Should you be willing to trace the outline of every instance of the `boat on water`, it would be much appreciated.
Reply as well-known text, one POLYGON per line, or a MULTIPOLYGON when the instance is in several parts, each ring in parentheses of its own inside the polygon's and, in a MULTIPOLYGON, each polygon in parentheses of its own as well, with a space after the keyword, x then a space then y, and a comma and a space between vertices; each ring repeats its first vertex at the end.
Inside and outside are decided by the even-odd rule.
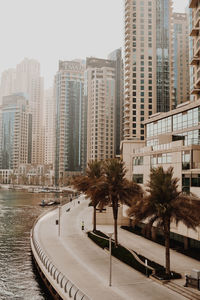
POLYGON ((47 202, 43 199, 40 204, 40 206, 45 207, 43 206, 48 206, 57 205, 61 203, 58 201, 51 200, 47 202))

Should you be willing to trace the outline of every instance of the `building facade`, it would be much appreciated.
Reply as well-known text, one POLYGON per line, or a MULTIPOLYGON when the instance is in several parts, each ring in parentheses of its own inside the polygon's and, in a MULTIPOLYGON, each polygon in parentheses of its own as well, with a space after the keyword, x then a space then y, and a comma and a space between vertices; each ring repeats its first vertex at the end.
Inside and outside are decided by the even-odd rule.
POLYGON ((174 66, 174 89, 175 95, 173 109, 179 104, 190 100, 190 86, 189 63, 189 39, 188 18, 187 14, 181 13, 173 13, 173 50, 174 56, 173 54, 174 66))
POLYGON ((56 117, 56 122, 55 126, 56 130, 56 138, 55 145, 56 143, 55 158, 55 180, 57 185, 64 177, 72 173, 82 172, 84 171, 86 159, 85 154, 86 153, 85 149, 86 129, 84 125, 86 117, 86 106, 84 94, 84 75, 85 65, 80 61, 59 61, 59 69, 55 77, 55 85, 56 117))
POLYGON ((91 160, 102 160, 112 158, 115 156, 115 129, 116 107, 116 93, 115 70, 116 64, 114 60, 108 60, 96 58, 87 58, 86 62, 85 85, 85 89, 88 106, 87 129, 87 163, 91 160))
POLYGON ((16 92, 16 70, 13 68, 6 70, 1 74, 0 92, 0 106, 2 103, 2 99, 5 95, 6 96, 10 95, 16 92))
POLYGON ((192 41, 193 50, 191 64, 193 66, 193 70, 192 87, 191 94, 194 95, 194 100, 196 100, 200 98, 200 72, 199 68, 200 64, 200 36, 199 21, 200 23, 199 13, 200 1, 198 0, 190 0, 189 8, 193 9, 191 15, 192 13, 191 19, 192 17, 191 24, 191 29, 190 36, 192 36, 193 42, 192 41))
POLYGON ((21 93, 8 96, 4 96, 3 99, 1 117, 1 164, 0 169, 11 169, 13 170, 18 168, 19 164, 24 163, 28 163, 29 153, 29 145, 31 133, 32 120, 31 115, 29 109, 28 101, 25 95, 21 93))
POLYGON ((44 160, 44 122, 43 113, 44 105, 43 101, 44 85, 43 79, 40 74, 40 65, 38 61, 31 59, 25 58, 22 62, 17 65, 16 70, 16 88, 17 92, 22 92, 26 94, 29 100, 29 105, 32 116, 32 145, 30 151, 31 151, 30 155, 31 159, 29 163, 39 164, 43 164, 44 160))
POLYGON ((173 74, 172 53, 172 24, 171 20, 172 14, 172 0, 165 0, 157 1, 153 0, 147 1, 125 0, 125 67, 125 82, 124 123, 124 139, 139 139, 144 140, 144 128, 143 121, 156 112, 164 112, 169 110, 174 100, 173 74))
MULTIPOLYGON (((145 142, 139 141, 123 141, 122 146, 122 154, 125 165, 128 171, 127 174, 128 179, 133 180, 145 187, 149 179, 150 171, 152 167, 155 168, 162 165, 165 170, 172 166, 174 171, 174 176, 180 179, 178 183, 178 189, 186 193, 191 193, 200 198, 200 100, 197 101, 182 103, 175 109, 166 113, 157 113, 144 122, 146 134, 146 138, 145 142)), ((200 229, 196 232, 181 225, 177 227, 173 223, 172 232, 197 240, 200 240, 200 229)))
POLYGON ((122 51, 121 49, 117 49, 108 55, 108 59, 111 60, 115 61, 115 92, 116 98, 115 103, 115 114, 116 112, 115 121, 115 126, 114 124, 115 130, 114 128, 115 134, 115 154, 118 155, 120 154, 120 143, 123 139, 123 113, 124 93, 124 72, 122 55, 122 51))
POLYGON ((44 94, 44 119, 45 123, 44 142, 44 164, 50 164, 54 165, 55 161, 55 96, 54 98, 53 88, 49 88, 51 89, 46 90, 44 94))

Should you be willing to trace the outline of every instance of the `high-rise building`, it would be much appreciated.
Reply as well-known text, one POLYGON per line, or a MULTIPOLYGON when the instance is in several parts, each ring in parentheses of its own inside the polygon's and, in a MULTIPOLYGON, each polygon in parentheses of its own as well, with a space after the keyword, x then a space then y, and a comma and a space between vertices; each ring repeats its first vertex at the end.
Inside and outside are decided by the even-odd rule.
POLYGON ((158 1, 152 0, 145 0, 141 1, 133 0, 125 0, 125 89, 124 118, 124 139, 139 139, 144 140, 144 129, 143 120, 148 118, 152 114, 159 112, 164 112, 169 110, 173 102, 173 84, 172 45, 172 24, 171 20, 172 14, 172 0, 162 0, 158 1))
POLYGON ((118 155, 120 154, 120 142, 122 141, 123 137, 123 103, 124 95, 123 91, 124 91, 123 87, 124 83, 123 78, 124 80, 123 71, 124 73, 123 66, 122 51, 121 49, 117 49, 108 55, 108 59, 111 60, 115 61, 115 89, 116 100, 115 101, 115 114, 116 112, 115 119, 115 123, 114 127, 115 135, 115 154, 118 155))
POLYGON ((17 92, 22 92, 26 94, 29 100, 29 105, 32 116, 32 138, 31 159, 31 163, 38 164, 43 164, 44 160, 44 129, 43 106, 43 100, 44 86, 43 79, 40 75, 40 65, 38 61, 31 59, 25 58, 21 63, 17 65, 16 70, 16 88, 17 92))
POLYGON ((193 67, 193 72, 191 72, 193 78, 190 79, 192 79, 191 86, 192 87, 191 94, 192 95, 194 96, 194 100, 198 100, 200 97, 200 68, 199 70, 200 64, 200 27, 199 29, 200 22, 199 9, 200 5, 200 1, 198 0, 190 0, 189 6, 192 10, 191 15, 191 27, 190 36, 192 36, 193 40, 192 47, 193 45, 192 57, 191 64, 193 67))
POLYGON ((84 171, 86 157, 84 157, 86 151, 84 150, 85 144, 86 134, 84 125, 86 116, 86 106, 84 94, 84 76, 85 66, 81 61, 75 60, 77 61, 59 61, 59 69, 55 77, 55 89, 56 113, 56 140, 55 163, 55 180, 56 184, 63 180, 66 175, 84 171))
POLYGON ((3 99, 1 114, 1 164, 0 169, 17 169, 20 164, 24 164, 28 163, 29 145, 30 141, 31 129, 32 122, 31 115, 29 109, 28 100, 24 94, 20 93, 2 97, 3 99))
POLYGON ((190 98, 190 87, 189 64, 189 42, 188 23, 188 19, 187 14, 183 13, 174 13, 173 16, 173 50, 174 56, 173 54, 174 68, 174 86, 175 96, 173 108, 174 108, 179 104, 189 100, 190 98))
POLYGON ((45 128, 44 137, 45 142, 44 149, 44 164, 50 164, 54 165, 55 159, 55 99, 53 93, 53 88, 49 88, 51 89, 46 90, 44 94, 44 112, 45 128))
POLYGON ((115 61, 96 58, 87 58, 86 63, 86 71, 85 78, 88 103, 87 140, 87 161, 94 160, 101 160, 110 158, 114 157, 115 153, 115 134, 116 100, 115 93, 116 95, 115 80, 115 69, 116 65, 115 61))
POLYGON ((2 103, 2 99, 5 95, 6 96, 10 95, 16 92, 16 70, 12 68, 12 69, 5 70, 1 75, 0 92, 0 104, 2 103))

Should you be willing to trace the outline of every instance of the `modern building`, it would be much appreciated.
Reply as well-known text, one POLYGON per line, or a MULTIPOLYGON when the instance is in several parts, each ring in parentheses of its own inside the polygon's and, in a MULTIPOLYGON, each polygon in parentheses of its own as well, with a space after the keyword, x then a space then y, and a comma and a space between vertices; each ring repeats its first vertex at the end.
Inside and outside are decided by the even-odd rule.
POLYGON ((191 28, 190 35, 193 39, 192 47, 193 45, 192 56, 191 64, 193 67, 193 71, 192 76, 193 74, 192 83, 192 87, 191 94, 194 95, 194 100, 196 100, 200 98, 200 68, 199 70, 200 62, 200 25, 199 27, 200 21, 199 10, 200 4, 199 0, 190 0, 189 6, 192 10, 191 23, 190 30, 191 28))
POLYGON ((174 91, 175 93, 174 104, 172 104, 172 108, 175 108, 177 105, 190 100, 190 86, 189 63, 189 39, 188 18, 187 14, 183 13, 173 13, 173 50, 174 72, 174 91))
POLYGON ((44 86, 43 79, 40 74, 40 64, 37 60, 25 58, 22 62, 17 65, 16 70, 16 88, 17 92, 22 92, 27 94, 29 101, 29 105, 32 116, 32 146, 30 156, 31 154, 31 163, 38 164, 43 164, 44 160, 44 129, 43 106, 43 100, 44 86))
POLYGON ((5 96, 7 96, 12 94, 16 92, 16 70, 12 68, 11 69, 5 70, 1 75, 0 92, 0 106, 2 103, 2 98, 5 96))
POLYGON ((45 90, 44 97, 44 118, 45 124, 44 141, 45 145, 44 146, 44 164, 50 164, 54 165, 55 161, 55 98, 53 92, 53 88, 49 88, 51 89, 45 90))
POLYGON ((1 161, 0 159, 1 164, 0 169, 9 169, 13 170, 18 168, 19 164, 24 163, 28 163, 29 155, 29 145, 31 133, 32 119, 30 114, 28 101, 25 95, 21 93, 3 97, 3 101, 1 115, 1 147, 0 151, 1 161))
POLYGON ((85 84, 85 88, 88 105, 87 128, 87 162, 91 160, 102 160, 115 157, 115 129, 116 107, 116 81, 115 76, 116 68, 116 62, 113 60, 109 60, 90 57, 86 61, 85 84))
POLYGON ((120 154, 120 143, 123 139, 123 114, 124 94, 124 72, 122 55, 122 51, 121 49, 117 49, 108 55, 108 59, 111 60, 115 61, 115 92, 116 98, 115 103, 115 114, 116 112, 115 119, 115 123, 114 127, 115 135, 115 154, 118 155, 120 154))
POLYGON ((173 66, 172 53, 172 0, 162 0, 158 1, 152 0, 147 1, 125 0, 125 67, 125 82, 124 91, 125 95, 124 112, 124 139, 137 139, 144 140, 145 136, 143 121, 156 112, 164 112, 169 111, 174 101, 173 66))
MULTIPOLYGON (((127 174, 128 179, 133 180, 141 185, 145 188, 149 178, 151 168, 161 166, 165 169, 167 169, 172 166, 174 170, 174 177, 180 178, 178 185, 179 190, 187 193, 191 193, 200 198, 200 100, 196 101, 186 102, 177 106, 177 108, 165 113, 157 113, 144 122, 146 137, 146 141, 122 141, 122 156, 128 171, 127 174)), ((200 229, 196 232, 181 225, 177 227, 174 223, 172 227, 172 232, 200 241, 200 229)))
POLYGON ((55 89, 56 112, 56 122, 55 126, 56 130, 56 139, 55 143, 56 147, 55 156, 55 181, 57 185, 68 175, 83 172, 86 164, 86 158, 85 156, 86 152, 85 148, 86 144, 86 131, 85 124, 87 115, 85 98, 84 95, 84 76, 85 66, 82 61, 59 61, 59 69, 55 77, 55 84, 54 91, 55 89))

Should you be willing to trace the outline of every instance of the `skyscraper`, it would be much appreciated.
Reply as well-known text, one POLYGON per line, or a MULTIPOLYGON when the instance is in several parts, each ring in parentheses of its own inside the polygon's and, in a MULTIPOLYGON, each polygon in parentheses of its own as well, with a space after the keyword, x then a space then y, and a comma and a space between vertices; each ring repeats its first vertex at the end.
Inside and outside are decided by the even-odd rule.
POLYGON ((49 88, 51 89, 45 90, 44 97, 44 122, 45 120, 44 139, 45 143, 44 148, 44 164, 50 164, 54 165, 55 161, 55 98, 53 92, 53 88, 49 88))
POLYGON ((31 159, 31 163, 38 164, 43 164, 44 158, 44 131, 43 108, 43 100, 44 86, 43 79, 40 75, 40 65, 38 61, 31 59, 25 58, 22 62, 17 65, 16 70, 16 88, 17 92, 22 92, 26 94, 29 100, 29 105, 32 116, 32 136, 31 159))
POLYGON ((116 97, 115 104, 115 123, 114 127, 115 135, 115 154, 118 155, 120 154, 120 142, 122 141, 123 137, 123 105, 124 95, 123 91, 124 91, 123 87, 124 83, 123 78, 124 80, 123 71, 124 73, 123 66, 122 51, 121 49, 117 49, 108 55, 108 59, 111 60, 115 61, 115 93, 116 97))
POLYGON ((28 163, 28 154, 29 146, 31 131, 31 121, 32 121, 28 105, 28 101, 25 95, 21 93, 8 96, 4 96, 2 105, 1 122, 1 159, 2 157, 0 169, 18 169, 19 164, 28 163))
POLYGON ((86 105, 84 95, 84 75, 85 65, 80 61, 59 61, 59 69, 55 77, 55 90, 56 112, 56 135, 55 168, 55 181, 57 185, 66 175, 78 172, 82 172, 84 169, 86 158, 84 155, 85 151, 84 150, 85 145, 84 140, 86 139, 84 127, 84 124, 86 116, 85 114, 86 110, 85 105, 86 105))
POLYGON ((10 95, 16 92, 16 71, 13 67, 12 69, 5 70, 1 75, 0 92, 0 104, 2 103, 2 99, 5 95, 6 96, 10 95))
POLYGON ((194 100, 198 100, 200 97, 200 72, 199 68, 200 64, 200 40, 199 38, 200 34, 200 30, 199 26, 200 22, 199 9, 199 1, 197 0, 190 0, 189 6, 192 10, 191 21, 191 27, 190 36, 192 36, 193 40, 193 50, 191 64, 193 67, 193 74, 191 71, 192 77, 193 75, 191 86, 192 86, 191 95, 195 96, 194 97, 194 100))
POLYGON ((173 41, 173 45, 174 53, 173 57, 174 65, 174 79, 175 101, 173 107, 174 108, 179 104, 190 100, 190 87, 189 64, 189 42, 188 23, 188 19, 187 14, 181 13, 173 13, 173 35, 174 33, 173 41))
POLYGON ((86 71, 85 80, 86 88, 88 105, 87 138, 87 161, 94 160, 101 160, 110 158, 114 157, 115 153, 115 133, 116 101, 115 74, 116 69, 116 65, 115 61, 96 58, 87 58, 86 63, 86 71))
POLYGON ((143 0, 139 1, 133 0, 125 0, 125 89, 124 118, 124 139, 139 139, 144 140, 144 129, 143 120, 148 118, 151 114, 162 111, 163 112, 168 111, 173 101, 173 81, 172 51, 172 44, 171 46, 172 32, 171 17, 172 13, 171 0, 143 0))

